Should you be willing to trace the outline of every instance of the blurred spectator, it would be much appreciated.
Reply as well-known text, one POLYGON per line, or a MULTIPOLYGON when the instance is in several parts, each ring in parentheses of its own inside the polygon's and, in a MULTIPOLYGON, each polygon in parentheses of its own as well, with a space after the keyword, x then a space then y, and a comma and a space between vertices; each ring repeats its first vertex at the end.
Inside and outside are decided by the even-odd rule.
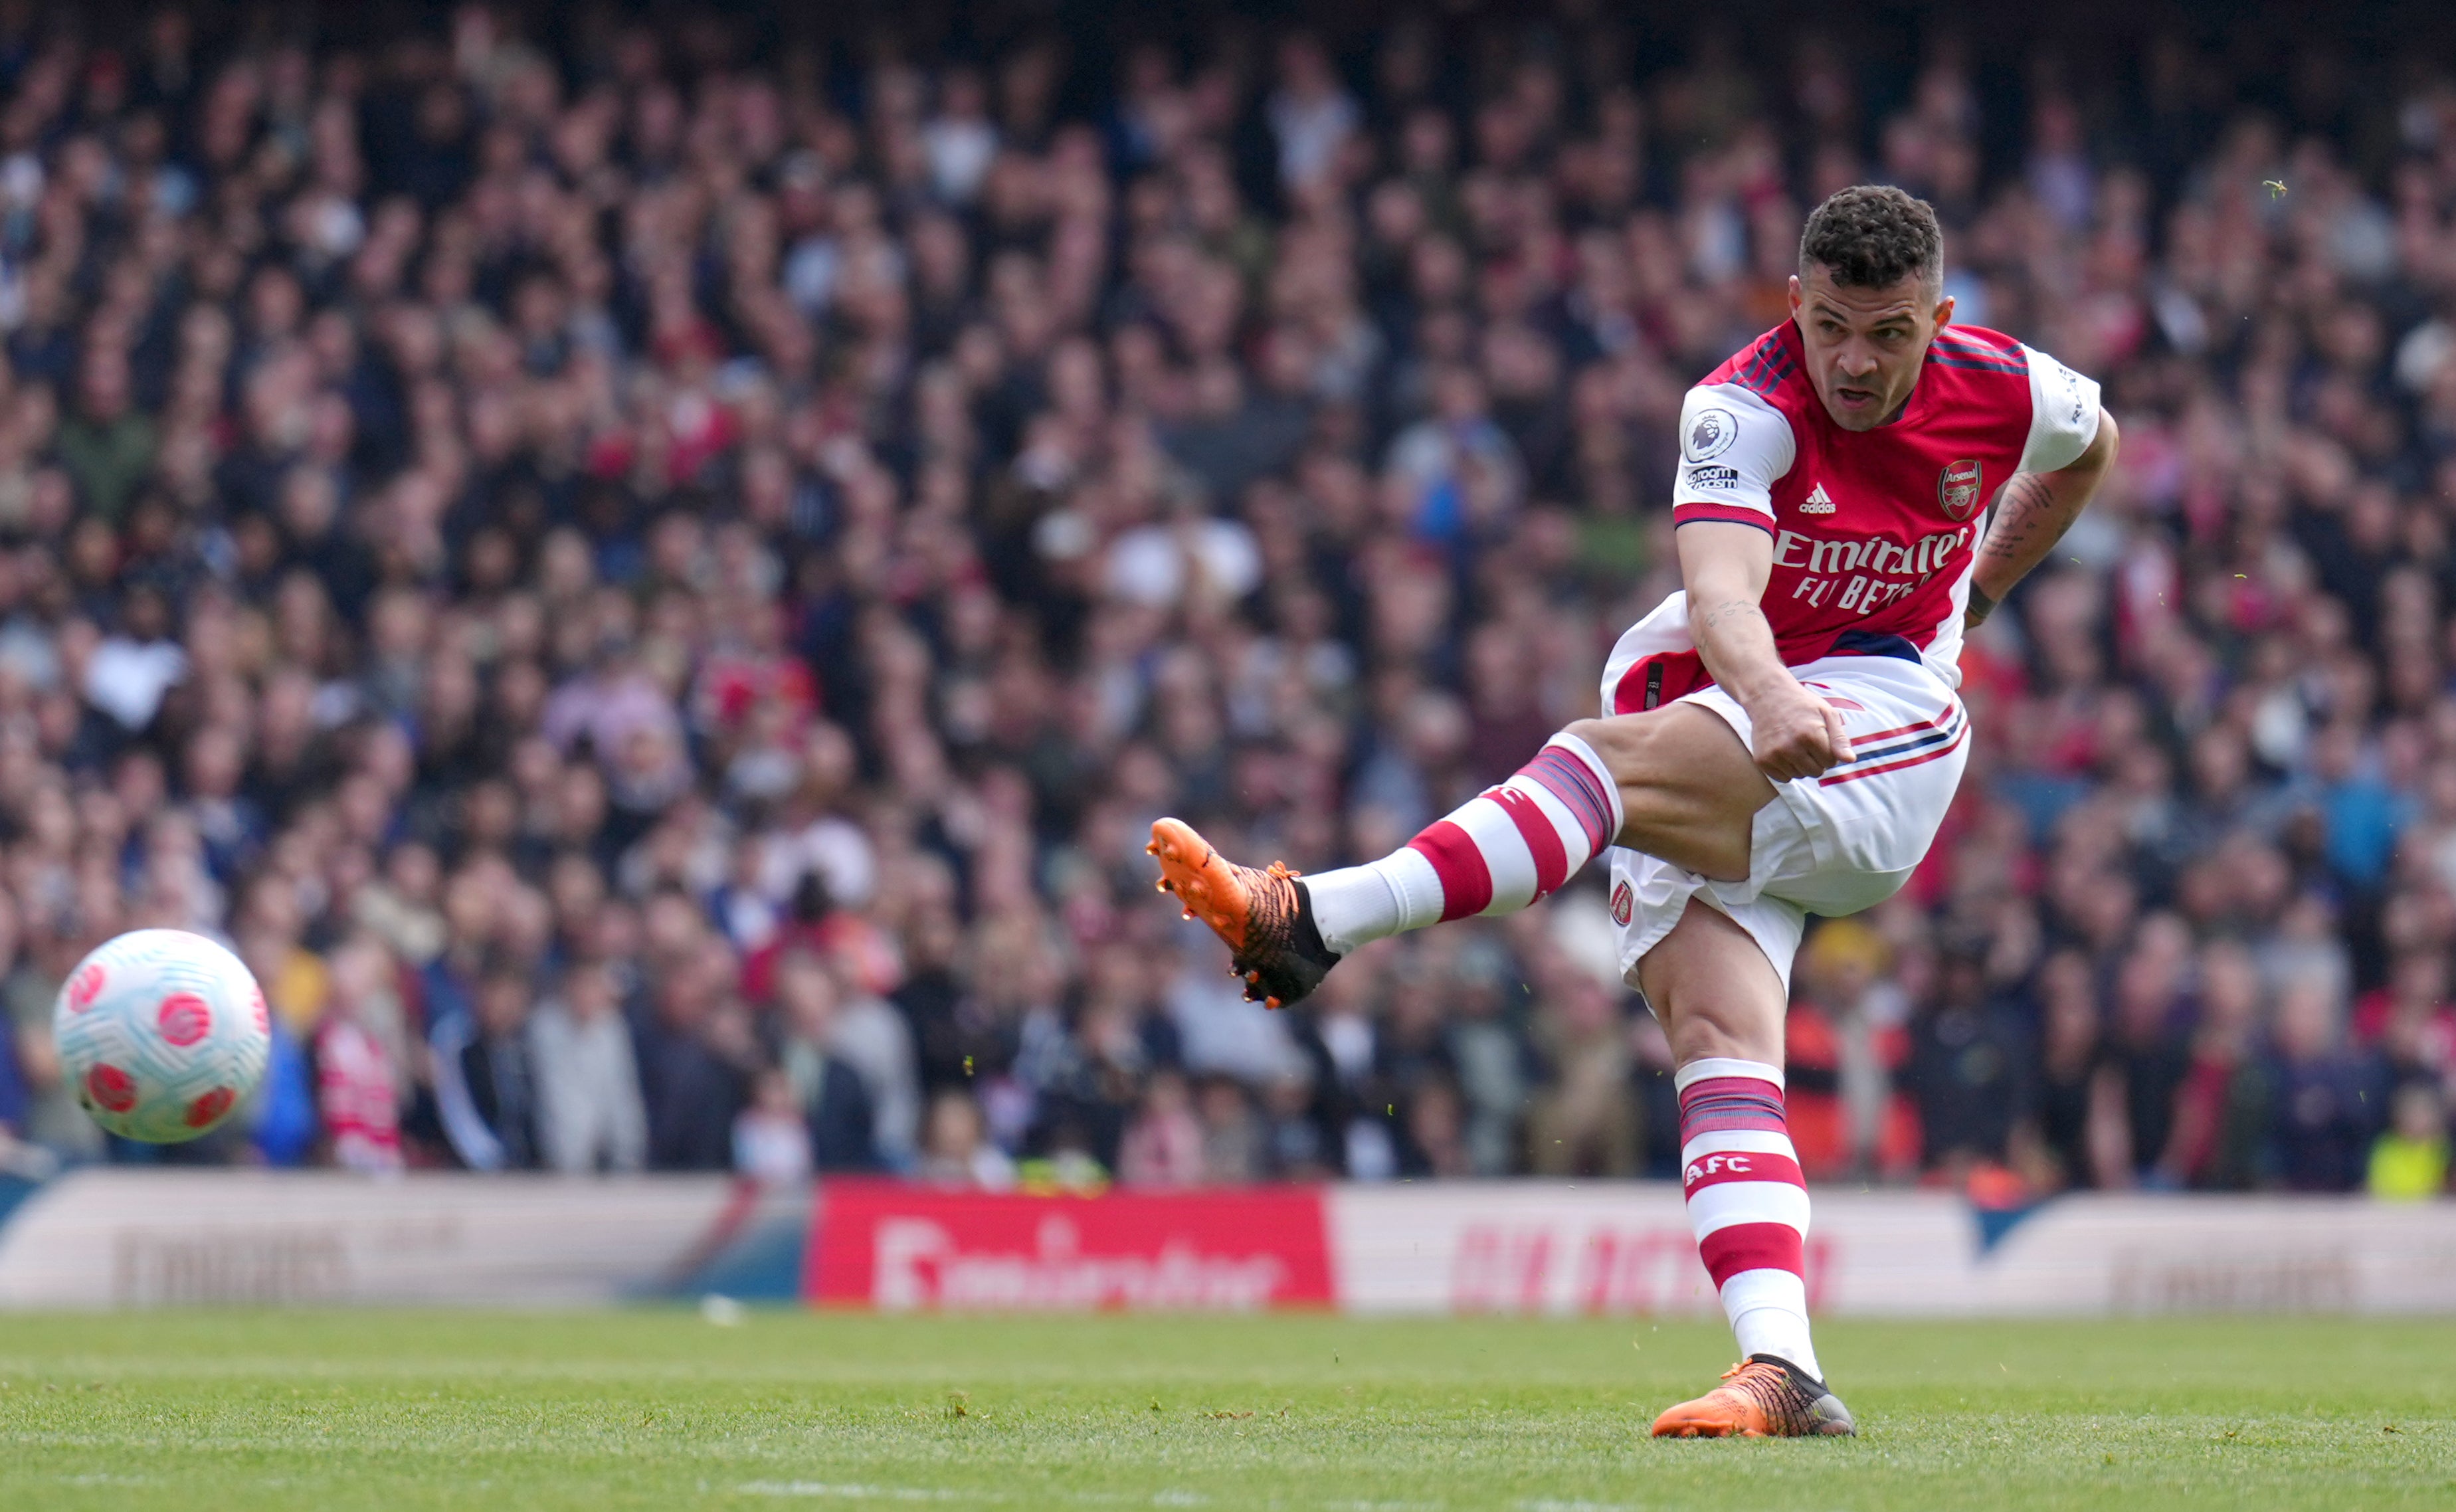
POLYGON ((1433 1077, 1415 1087, 1405 1110, 1406 1153, 1400 1169, 1406 1177, 1463 1178, 1475 1175, 1464 1134, 1462 1101, 1453 1083, 1444 1077, 1433 1077))
POLYGON ((634 1172, 646 1165, 648 1130, 629 1032, 621 1015, 615 984, 605 967, 583 962, 565 971, 559 994, 540 1006, 529 1026, 530 1049, 536 1064, 540 1142, 546 1165, 557 1172, 634 1172))
POLYGON ((1914 1007, 1907 1028, 1908 1049, 1901 1077, 1917 1113, 1925 1164, 1963 1176, 1977 1164, 2005 1161, 2031 1053, 2030 1036, 2015 1011, 1995 998, 1987 982, 1984 942, 1958 940, 1947 943, 1934 965, 1932 985, 1914 1007))
POLYGON ((1803 1169, 1812 1179, 1845 1175, 1901 1175, 1915 1167, 1918 1137, 1915 1110, 1908 1096, 1894 1089, 1894 1078, 1909 1051, 1900 991, 1885 974, 1893 955, 1888 943, 1864 922, 1844 919, 1824 924, 1807 940, 1794 969, 1797 989, 1786 1028, 1786 1104, 1803 1169))
POLYGON ((1527 1124, 1533 1172, 1548 1175, 1629 1176, 1638 1173, 1640 1137, 1637 1106, 1627 1093, 1633 1070, 1617 997, 1592 976, 1574 971, 1555 971, 1538 1028, 1551 1070, 1547 1090, 1537 1094, 1527 1124))
POLYGON ((2189 1069, 2177 1094, 2173 1132, 2161 1162, 2166 1180, 2204 1188, 2244 1190, 2262 1184, 2262 1142, 2273 1119, 2276 1092, 2270 1065, 2261 1052, 2262 994, 2255 962, 2239 943, 2222 940, 2211 944, 2200 957, 2199 1023, 2191 1042, 2189 1069))
POLYGON ((765 1185, 788 1186, 808 1180, 814 1169, 810 1130, 800 1106, 790 1073, 778 1067, 761 1071, 752 1080, 749 1102, 735 1115, 731 1132, 733 1170, 765 1185))
POLYGON ((61 461, 83 501, 105 518, 115 521, 125 514, 132 494, 144 482, 153 465, 158 437, 152 419, 134 406, 130 367, 126 355, 107 345, 89 349, 78 372, 73 405, 59 426, 56 441, 61 461))
POLYGON ((315 1153, 321 1127, 308 1054, 289 1030, 276 1019, 272 1026, 266 1071, 254 1100, 245 1113, 248 1136, 257 1156, 270 1166, 286 1167, 305 1164, 315 1153))
POLYGON ((915 1157, 921 1113, 921 1093, 910 1027, 884 997, 854 988, 839 962, 830 962, 828 969, 837 977, 840 998, 834 1013, 829 1051, 861 1075, 872 1111, 872 1141, 879 1159, 891 1169, 905 1170, 915 1157))
POLYGON ((2419 1079, 2443 1080, 2456 1071, 2456 1002, 2450 999, 2447 957, 2441 951, 2412 948, 2396 956, 2386 983, 2357 999, 2350 1027, 2356 1044, 2377 1047, 2399 1080, 2419 1079))
POLYGON ((363 936, 345 943, 334 955, 329 1002, 313 1042, 318 1115, 331 1144, 331 1157, 337 1165, 364 1172, 397 1171, 403 1166, 399 1118, 406 1070, 397 1041, 401 1026, 398 999, 392 995, 386 976, 390 962, 379 945, 363 936))
POLYGON ((653 988, 653 1020, 640 1036, 641 1089, 648 1125, 648 1165, 657 1170, 702 1171, 728 1169, 732 1164, 735 1117, 747 1101, 747 1070, 756 1053, 748 1020, 730 994, 736 971, 729 947, 711 933, 704 932, 689 945, 687 956, 667 965, 653 988))
MULTIPOLYGON (((31 1103, 27 1085, 13 1045, 0 1041, 0 1139, 5 1139, 7 1148, 0 1154, 12 1154, 28 1133, 31 1103)), ((10 1163, 0 1159, 0 1170, 10 1163)))
POLYGON ((1435 373, 1431 382, 1432 413, 1397 436, 1385 465, 1390 484, 1407 512, 1407 522, 1422 536, 1444 541, 1499 530, 1524 497, 1524 466, 1511 439, 1489 416, 1482 378, 1465 366, 1451 366, 1435 373))
POLYGON ((1337 1174, 1328 1135, 1317 1108, 1314 1087, 1308 1078, 1292 1073, 1275 1079, 1263 1089, 1261 1113, 1266 1173, 1275 1179, 1298 1182, 1320 1181, 1337 1174))
POLYGON ((2411 1082, 2398 1088, 2391 1100, 2389 1127, 2373 1142, 2368 1157, 2365 1189, 2374 1196, 2393 1200, 2416 1200, 2439 1195, 2446 1191, 2449 1160, 2449 1145, 2445 1106, 2437 1088, 2425 1083, 2411 1082))
POLYGON ((1216 1075, 1202 1079, 1196 1099, 1197 1116, 1200 1126, 1203 1179, 1213 1184, 1243 1184, 1259 1180, 1267 1169, 1265 1132, 1242 1085, 1229 1077, 1216 1075))
POLYGON ((1470 937, 1456 942, 1456 954, 1436 955, 1421 963, 1427 972, 1440 971, 1446 980, 1454 1018, 1444 1036, 1445 1058, 1464 1101, 1466 1153, 1477 1175, 1507 1175, 1524 1161, 1524 1116, 1540 1070, 1535 1049, 1524 1026, 1503 1005, 1511 965, 1494 944, 1470 937))
POLYGON ((2155 1185, 2170 1184, 2178 1162, 2168 1148, 2174 1135, 2177 1099, 2191 1065, 2180 988, 2188 962, 2188 936, 2172 918, 2147 920, 2117 971, 2104 1066, 2121 1099, 2127 1149, 2120 1159, 2128 1169, 2126 1183, 2144 1179, 2155 1185))
POLYGON ((0 1003, 5 1003, 12 1028, 11 1044, 27 1095, 20 1134, 67 1160, 92 1159, 103 1152, 101 1132, 80 1108, 75 1091, 63 1077, 51 1036, 51 1017, 59 988, 79 957, 72 941, 53 936, 37 936, 31 950, 19 947, 14 908, 0 900, 0 943, 8 946, 14 962, 0 986, 0 1003))
POLYGON ((2274 1139, 2277 1179, 2290 1190, 2344 1192, 2362 1184, 2364 1162, 2375 1134, 2387 1122, 2389 1082, 2376 1055, 2346 1045, 2340 1009, 2325 982, 2304 980, 2289 984, 2280 994, 2276 1010, 2275 1045, 2279 1113, 2274 1139))
POLYGON ((987 1138, 979 1106, 966 1092, 951 1089, 936 1093, 929 1103, 916 1175, 919 1179, 942 1186, 1001 1191, 1012 1187, 1016 1179, 1013 1162, 987 1138))
POLYGON ((498 965, 480 980, 474 1022, 457 1018, 437 1027, 431 1042, 436 1067, 437 1094, 443 1127, 457 1155, 473 1170, 532 1170, 540 1164, 537 1085, 529 1051, 530 985, 522 972, 498 965))
POLYGON ((788 1078, 808 1130, 813 1167, 820 1172, 867 1172, 879 1168, 874 1104, 863 1076, 834 1051, 840 995, 833 976, 822 962, 805 950, 788 951, 776 965, 773 982, 777 1061, 788 1078))
POLYGON ((1122 1136, 1117 1162, 1117 1179, 1125 1186, 1182 1187, 1199 1185, 1208 1172, 1205 1130, 1194 1114, 1190 1092, 1183 1077, 1171 1070, 1153 1074, 1145 1086, 1142 1107, 1122 1136))

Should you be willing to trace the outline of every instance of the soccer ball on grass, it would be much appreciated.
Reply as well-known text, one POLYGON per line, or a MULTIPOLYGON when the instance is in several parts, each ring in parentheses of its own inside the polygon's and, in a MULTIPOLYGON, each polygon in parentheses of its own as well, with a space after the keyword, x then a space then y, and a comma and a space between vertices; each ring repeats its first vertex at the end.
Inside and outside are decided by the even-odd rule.
POLYGON ((119 935, 87 954, 64 983, 53 1011, 53 1032, 61 1066, 88 1114, 111 1134, 144 1142, 172 1143, 195 1138, 216 1128, 256 1089, 267 1065, 270 1027, 266 1000, 250 971, 231 950, 205 936, 172 929, 146 929, 119 935))

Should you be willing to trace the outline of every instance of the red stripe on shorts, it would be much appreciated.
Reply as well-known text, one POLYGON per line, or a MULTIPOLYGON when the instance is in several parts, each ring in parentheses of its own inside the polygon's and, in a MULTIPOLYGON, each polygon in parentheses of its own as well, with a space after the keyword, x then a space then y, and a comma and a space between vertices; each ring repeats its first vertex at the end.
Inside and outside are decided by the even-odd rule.
POLYGON ((1866 777, 1902 769, 1936 760, 1951 754, 1960 746, 1967 733, 1966 726, 1953 740, 1940 746, 1905 759, 1821 779, 1820 786, 1831 786, 1866 777))
POLYGON ((1729 1225, 1704 1236, 1698 1243, 1702 1261, 1718 1289, 1733 1276, 1749 1270, 1770 1269, 1804 1275, 1804 1240, 1800 1232, 1787 1223, 1754 1222, 1729 1225))
POLYGON ((1952 710, 1948 709, 1920 722, 1863 735, 1850 736, 1851 741, 1854 747, 1914 732, 1922 732, 1942 728, 1952 710))
POLYGON ((1470 834, 1445 818, 1429 827, 1409 842, 1409 848, 1419 852, 1431 864, 1443 888, 1443 907, 1441 922, 1450 922, 1481 913, 1492 901, 1492 885, 1487 865, 1470 834))

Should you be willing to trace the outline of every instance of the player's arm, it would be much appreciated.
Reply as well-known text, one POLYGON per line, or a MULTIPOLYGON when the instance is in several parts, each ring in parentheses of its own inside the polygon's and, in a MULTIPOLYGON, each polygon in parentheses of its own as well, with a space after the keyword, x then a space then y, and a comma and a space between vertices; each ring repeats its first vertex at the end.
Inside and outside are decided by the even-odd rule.
POLYGON ((1979 625, 2021 579, 2044 561, 2094 496, 2117 458, 2120 437, 2115 419, 2101 408, 2097 413, 2096 433, 2077 459, 2055 471, 2017 471, 1996 496, 1987 534, 1977 551, 1964 624, 1979 625))
POLYGON ((1852 755, 1840 715, 1803 686, 1782 662, 1771 627, 1760 606, 1772 565, 1772 536, 1763 528, 1736 522, 1694 520, 1680 524, 1676 534, 1692 639, 1715 683, 1741 704, 1750 716, 1754 763, 1776 783, 1819 775, 1852 755))

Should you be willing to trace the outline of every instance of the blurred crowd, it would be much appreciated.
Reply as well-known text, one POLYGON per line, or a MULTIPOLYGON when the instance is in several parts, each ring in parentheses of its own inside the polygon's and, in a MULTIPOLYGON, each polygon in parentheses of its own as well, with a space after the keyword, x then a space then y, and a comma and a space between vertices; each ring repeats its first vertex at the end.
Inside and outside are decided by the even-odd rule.
POLYGON ((1965 657, 1975 752, 1947 830, 1904 895, 1809 938, 1790 1033, 1792 1122, 1811 1176, 1952 1183, 2009 1201, 2071 1186, 2438 1192, 2456 1061, 2456 76, 2307 37, 2108 36, 2099 54, 1981 54, 1951 35, 1659 33, 1594 9, 1427 11, 1316 34, 1188 16, 1164 32, 805 35, 775 14, 508 5, 317 17, 321 33, 207 10, 0 8, 0 990, 13 1030, 0 1062, 7 1160, 194 1159, 365 1169, 878 1171, 983 1187, 1672 1173, 1678 1150, 1663 1033, 1617 976, 1595 877, 1536 910, 1371 946, 1288 1012, 1243 1004, 1214 941, 1155 895, 1142 844, 1155 815, 1192 818, 1234 855, 1311 868, 1382 854, 1593 708, 1610 639, 1674 586, 1667 496, 1685 386, 1782 315, 1804 207, 1856 180, 1898 182, 1938 206, 1959 320, 2010 331, 2102 380, 2126 445, 2098 504, 1965 657), (47 1026, 58 982, 93 943, 151 924, 227 936, 266 986, 278 1031, 266 1088, 227 1133, 171 1151, 107 1145, 61 1082, 47 1026))

